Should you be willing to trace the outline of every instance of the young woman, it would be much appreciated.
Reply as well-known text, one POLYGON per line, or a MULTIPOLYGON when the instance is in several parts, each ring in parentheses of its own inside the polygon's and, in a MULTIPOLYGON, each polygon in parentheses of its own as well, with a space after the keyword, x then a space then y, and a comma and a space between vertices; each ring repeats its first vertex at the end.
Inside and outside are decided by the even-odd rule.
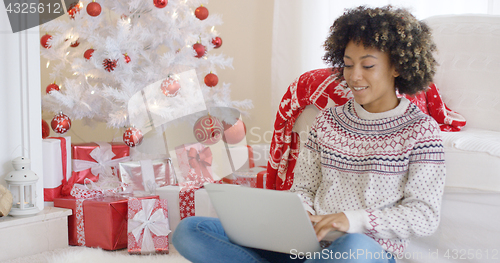
MULTIPOLYGON (((445 177, 444 152, 439 128, 436 122, 403 97, 399 98, 398 93, 412 94, 424 90, 432 79, 436 63, 432 54, 435 49, 428 26, 403 9, 397 9, 388 6, 380 8, 359 7, 347 11, 335 21, 325 44, 326 52, 324 58, 331 66, 341 68, 340 74, 346 81, 354 97, 344 105, 322 111, 315 119, 308 140, 297 161, 293 187, 289 190, 297 193, 301 198, 314 226, 319 241, 331 230, 346 232, 341 238, 325 245, 329 253, 322 253, 320 258, 303 258, 308 262, 322 261, 337 262, 395 262, 395 258, 402 254, 411 237, 430 235, 437 229, 445 177)), ((173 244, 182 255, 194 262, 273 262, 298 261, 296 256, 242 247, 231 243, 217 219, 193 217, 182 221, 173 235, 173 244)))

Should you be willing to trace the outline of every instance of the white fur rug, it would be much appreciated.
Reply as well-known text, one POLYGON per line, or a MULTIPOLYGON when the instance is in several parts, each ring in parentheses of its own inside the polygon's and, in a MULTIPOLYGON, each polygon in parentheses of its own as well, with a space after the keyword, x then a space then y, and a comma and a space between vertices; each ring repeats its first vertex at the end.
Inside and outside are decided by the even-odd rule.
POLYGON ((126 249, 115 251, 104 251, 106 250, 92 248, 75 246, 71 246, 67 248, 49 251, 34 255, 1 262, 2 263, 90 263, 88 262, 97 263, 147 263, 163 263, 167 262, 172 263, 189 263, 189 261, 184 258, 176 251, 172 251, 168 254, 156 255, 129 255, 126 249))

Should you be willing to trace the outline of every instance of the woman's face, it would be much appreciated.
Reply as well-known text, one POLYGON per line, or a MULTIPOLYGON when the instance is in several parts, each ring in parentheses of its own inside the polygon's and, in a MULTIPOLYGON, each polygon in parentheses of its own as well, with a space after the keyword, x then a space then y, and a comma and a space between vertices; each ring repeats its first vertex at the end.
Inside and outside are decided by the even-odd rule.
POLYGON ((381 51, 375 48, 366 47, 361 43, 357 43, 350 41, 346 47, 344 55, 344 77, 353 95, 356 102, 363 106, 364 109, 373 113, 388 111, 396 107, 399 103, 395 89, 395 78, 399 75, 390 61, 389 54, 381 51))

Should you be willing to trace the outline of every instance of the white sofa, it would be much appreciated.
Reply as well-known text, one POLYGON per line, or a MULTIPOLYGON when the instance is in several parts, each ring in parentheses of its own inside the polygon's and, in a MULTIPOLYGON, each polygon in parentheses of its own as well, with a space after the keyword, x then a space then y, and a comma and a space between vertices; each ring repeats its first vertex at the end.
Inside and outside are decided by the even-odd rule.
POLYGON ((452 15, 431 17, 425 20, 433 30, 434 39, 438 49, 437 58, 439 66, 434 80, 446 105, 463 116, 468 122, 461 132, 442 132, 443 136, 447 174, 440 227, 434 235, 414 240, 407 250, 408 259, 400 260, 404 262, 500 262, 500 227, 497 222, 500 218, 500 16, 480 15, 452 15))

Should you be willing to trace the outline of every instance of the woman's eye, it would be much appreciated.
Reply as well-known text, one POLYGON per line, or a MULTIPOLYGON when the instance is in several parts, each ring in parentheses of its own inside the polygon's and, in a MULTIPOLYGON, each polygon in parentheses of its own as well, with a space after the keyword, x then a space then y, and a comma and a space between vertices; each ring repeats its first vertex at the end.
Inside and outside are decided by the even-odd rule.
POLYGON ((345 68, 352 68, 354 66, 352 65, 344 65, 345 68))
POLYGON ((373 68, 374 66, 375 65, 371 65, 367 66, 362 66, 366 69, 373 68))

